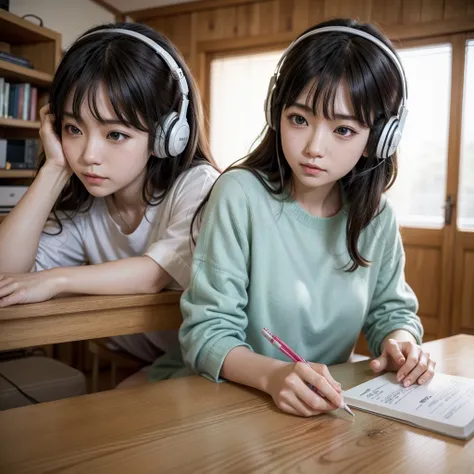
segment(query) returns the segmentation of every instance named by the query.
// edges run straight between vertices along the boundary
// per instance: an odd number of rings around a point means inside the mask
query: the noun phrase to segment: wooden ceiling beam
[[[182,3],[173,5],[130,11],[124,12],[131,17],[136,21],[142,21],[154,18],[164,17],[194,12],[241,5],[255,3],[255,0],[198,0],[198,1]]]

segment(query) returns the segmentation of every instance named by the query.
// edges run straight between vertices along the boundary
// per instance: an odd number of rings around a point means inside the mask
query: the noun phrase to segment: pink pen
[[[297,362],[301,362],[311,367],[309,363],[295,352],[285,343],[278,337],[272,334],[267,328],[263,328],[261,332],[264,337],[273,345],[277,348],[283,353],[291,360],[296,363]],[[352,416],[355,417],[354,413],[350,409],[344,402],[344,410]],[[310,388],[323,398],[327,398],[313,386],[309,384]]]

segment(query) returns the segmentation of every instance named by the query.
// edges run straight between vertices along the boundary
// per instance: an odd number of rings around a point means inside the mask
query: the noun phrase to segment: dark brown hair
[[[179,89],[166,63],[146,44],[129,36],[112,33],[104,33],[78,39],[68,50],[56,71],[50,93],[51,112],[55,117],[55,131],[60,138],[66,102],[69,94],[73,93],[73,114],[79,118],[81,105],[85,99],[95,119],[103,123],[97,105],[97,92],[100,85],[104,83],[113,108],[118,118],[123,124],[150,133],[149,149],[151,150],[156,127],[171,110],[177,110],[180,98]],[[158,159],[150,154],[146,167],[146,176],[141,196],[148,205],[157,205],[163,200],[181,173],[190,168],[201,163],[213,163],[203,128],[204,121],[201,101],[198,89],[188,68],[179,52],[168,39],[156,31],[142,24],[123,23],[101,25],[85,32],[83,36],[100,29],[126,29],[141,33],[160,45],[172,56],[184,72],[189,88],[189,103],[187,117],[190,128],[190,137],[186,148],[179,156],[169,159]],[[63,227],[55,211],[61,210],[72,219],[77,211],[85,212],[89,209],[94,199],[77,176],[73,174],[52,208],[60,233]],[[42,155],[38,169],[43,166],[46,156]]]
[[[327,119],[334,117],[334,102],[337,88],[343,80],[347,85],[357,121],[371,129],[367,145],[367,156],[361,157],[353,170],[340,180],[349,205],[346,233],[346,245],[352,263],[348,265],[347,271],[355,271],[359,266],[366,267],[371,263],[359,252],[358,241],[361,233],[380,211],[381,195],[393,184],[397,174],[397,159],[396,154],[381,162],[375,155],[376,144],[384,125],[392,115],[397,115],[402,95],[402,84],[400,76],[394,63],[377,45],[364,38],[343,32],[329,32],[324,34],[311,36],[303,40],[291,50],[282,65],[273,98],[272,119],[276,129],[265,127],[261,141],[255,149],[238,164],[229,169],[244,169],[253,173],[269,193],[284,197],[292,185],[292,171],[283,154],[279,127],[282,111],[294,103],[306,87],[317,79],[312,98],[313,111],[321,110]],[[367,32],[385,43],[396,54],[390,42],[372,25],[359,23],[353,20],[340,19],[325,22],[308,29],[302,34],[327,26],[346,26]],[[193,222],[200,218],[200,212],[207,201],[208,195],[196,213]]]

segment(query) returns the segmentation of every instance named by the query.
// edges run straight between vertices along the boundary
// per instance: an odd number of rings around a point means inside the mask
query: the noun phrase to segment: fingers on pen
[[[324,376],[305,364],[301,363],[296,363],[295,370],[298,374],[306,383],[310,384],[318,390],[329,402],[337,407],[341,407],[344,403],[340,394],[329,382]],[[324,367],[320,367],[320,372],[325,373]]]

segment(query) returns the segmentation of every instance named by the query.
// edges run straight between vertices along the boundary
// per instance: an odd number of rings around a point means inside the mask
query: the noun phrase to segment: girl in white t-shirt
[[[154,293],[164,289],[184,289],[189,283],[191,260],[190,226],[193,214],[217,177],[202,130],[202,109],[197,89],[183,58],[166,38],[143,24],[125,24],[99,26],[88,31],[71,46],[58,67],[50,92],[50,104],[42,108],[40,134],[44,150],[36,178],[22,199],[0,226],[0,307],[47,300],[59,294],[129,294]],[[159,332],[113,338],[113,344],[150,364],[159,355],[178,345],[177,332]]]

